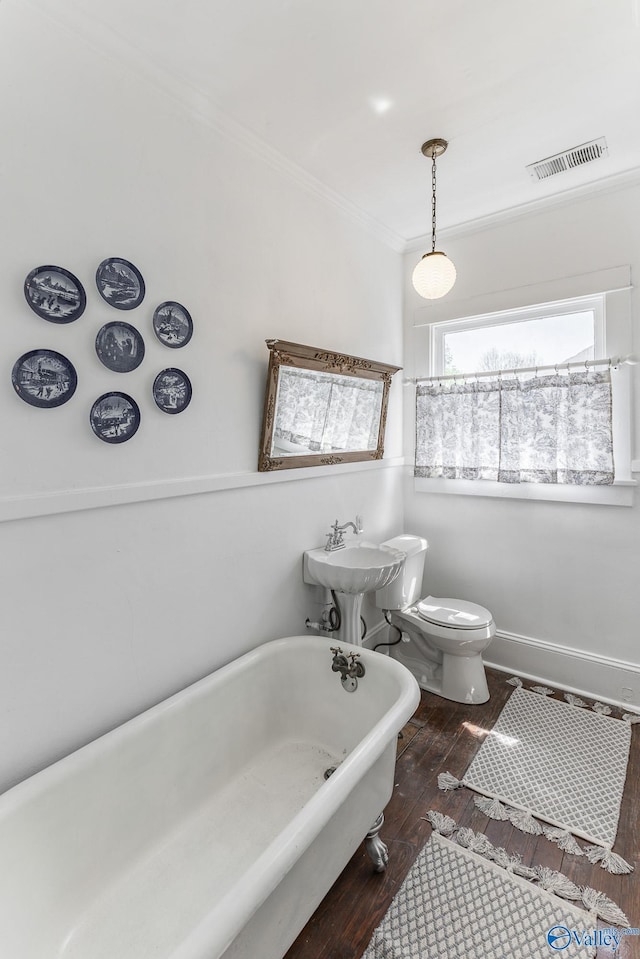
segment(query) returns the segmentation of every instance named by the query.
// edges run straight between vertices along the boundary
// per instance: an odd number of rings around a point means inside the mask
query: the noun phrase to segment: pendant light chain
[[[432,160],[431,178],[432,182],[431,209],[432,242],[431,251],[424,254],[413,270],[412,277],[412,284],[417,293],[426,299],[437,299],[447,294],[454,285],[456,278],[455,264],[441,251],[436,251],[436,159],[446,151],[448,144],[444,138],[432,138],[422,144],[421,151],[424,157]]]
[[[432,253],[435,252],[436,242],[436,162],[435,149],[432,155]]]

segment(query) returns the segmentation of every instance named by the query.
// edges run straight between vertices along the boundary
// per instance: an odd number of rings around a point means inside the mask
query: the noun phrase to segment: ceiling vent
[[[536,181],[544,180],[550,177],[583,165],[608,155],[608,149],[605,138],[601,137],[531,164],[526,167],[532,179]]]

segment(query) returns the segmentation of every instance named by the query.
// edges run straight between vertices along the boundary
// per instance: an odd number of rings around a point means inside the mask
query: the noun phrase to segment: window
[[[471,374],[481,372],[528,368],[604,358],[604,296],[544,305],[511,312],[472,317],[434,325],[432,329],[433,345],[433,374]]]
[[[501,312],[470,316],[430,325],[431,382],[419,383],[417,401],[416,488],[441,492],[631,505],[633,485],[630,472],[630,400],[626,366],[612,369],[609,388],[609,367],[588,365],[607,356],[607,293]]]

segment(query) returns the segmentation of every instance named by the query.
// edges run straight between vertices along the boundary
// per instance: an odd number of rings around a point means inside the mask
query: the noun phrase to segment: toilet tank
[[[402,534],[386,541],[382,544],[405,552],[407,557],[398,577],[387,586],[375,592],[375,603],[378,608],[390,610],[397,609],[402,609],[421,598],[424,564],[428,543],[426,539],[415,535],[407,534]]]

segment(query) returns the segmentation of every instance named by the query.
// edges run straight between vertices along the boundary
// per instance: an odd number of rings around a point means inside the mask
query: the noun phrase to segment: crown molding
[[[446,227],[438,230],[438,239],[448,239],[468,235],[504,225],[522,218],[565,206],[584,198],[596,195],[611,193],[640,184],[640,167],[634,167],[627,170],[596,181],[591,182],[542,198]],[[425,244],[431,244],[431,232],[406,241],[404,253],[419,252],[425,248]]]
[[[196,122],[211,129],[247,152],[252,154],[310,194],[329,204],[356,223],[385,245],[400,253],[405,251],[406,239],[369,214],[284,155],[230,116],[200,88],[191,83],[184,75],[161,68],[125,36],[97,21],[88,10],[82,20],[63,7],[57,6],[54,13],[47,3],[36,0],[23,0],[19,7],[26,8],[66,31],[98,53],[119,63],[177,104]]]

